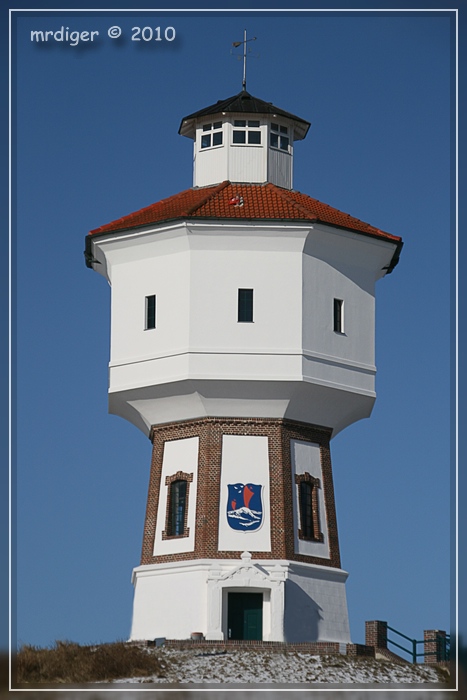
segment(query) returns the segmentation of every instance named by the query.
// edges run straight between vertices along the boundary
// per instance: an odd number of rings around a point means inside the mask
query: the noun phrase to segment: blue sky
[[[110,291],[103,278],[84,267],[84,236],[90,229],[192,186],[192,142],[176,133],[182,117],[241,90],[242,65],[230,52],[232,42],[242,38],[244,28],[257,37],[248,66],[248,91],[313,123],[306,139],[295,146],[295,188],[404,239],[400,265],[377,285],[377,400],[371,418],[347,428],[331,444],[342,563],[349,574],[347,593],[353,641],[364,642],[364,620],[382,619],[409,636],[422,639],[424,629],[450,629],[452,606],[452,488],[454,477],[452,380],[454,301],[453,119],[454,101],[452,12],[231,12],[57,13],[17,13],[13,33],[14,252],[16,329],[15,549],[14,574],[17,643],[47,645],[59,638],[91,643],[128,637],[132,602],[131,569],[139,564],[151,449],[150,441],[133,426],[107,413],[107,367],[109,352]],[[34,44],[30,39],[31,30],[59,29],[62,25],[78,31],[99,31],[99,41],[74,47],[63,43]],[[174,42],[132,42],[133,26],[175,27]],[[108,27],[120,25],[124,38],[119,41],[107,37]]]

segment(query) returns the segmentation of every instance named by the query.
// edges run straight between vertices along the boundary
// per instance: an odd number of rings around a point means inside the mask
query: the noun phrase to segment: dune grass
[[[149,653],[145,648],[121,642],[98,645],[82,646],[76,643],[67,641],[57,641],[53,647],[43,648],[26,645],[21,648],[15,658],[14,669],[17,684],[52,684],[61,683],[72,684],[111,680],[138,676],[143,677],[163,674],[163,667],[155,653]]]

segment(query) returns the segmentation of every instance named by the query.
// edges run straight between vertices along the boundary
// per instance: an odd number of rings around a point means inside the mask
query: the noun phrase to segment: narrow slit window
[[[253,289],[238,289],[238,322],[242,322],[245,323],[249,322],[253,322]]]
[[[145,327],[147,330],[156,328],[156,295],[146,296],[146,323]]]
[[[334,331],[337,333],[344,333],[343,307],[344,301],[336,298],[334,300]]]

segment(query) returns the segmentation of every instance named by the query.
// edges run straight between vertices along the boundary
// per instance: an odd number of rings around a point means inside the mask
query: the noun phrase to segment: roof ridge
[[[226,180],[214,187],[207,188],[208,192],[200,201],[190,207],[181,214],[185,216],[190,216],[198,209],[205,205],[209,200],[220,192],[227,187],[230,183],[230,181]]]
[[[294,197],[290,197],[290,191],[283,190],[272,183],[267,183],[267,188],[275,192],[285,201],[294,208],[303,213],[307,215],[307,218],[310,218],[310,213],[316,220],[320,218],[315,211],[309,209],[292,198]]]

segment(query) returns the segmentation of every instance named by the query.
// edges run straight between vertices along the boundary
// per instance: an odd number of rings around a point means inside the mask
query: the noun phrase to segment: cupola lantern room
[[[251,95],[244,89],[239,94],[198,111],[184,118],[181,123],[179,133],[194,140],[194,164],[193,183],[195,187],[217,184],[224,181],[260,183],[269,182],[288,189],[292,188],[294,142],[304,139],[310,126],[308,122]]]
[[[182,118],[179,133],[194,140],[194,176],[193,187],[91,231],[86,238],[86,264],[108,279],[112,289],[109,382],[109,410],[136,425],[153,443],[141,562],[133,571],[134,605],[131,639],[187,639],[196,631],[211,640],[257,640],[289,642],[350,642],[345,586],[348,573],[341,568],[330,449],[331,437],[351,424],[370,415],[375,399],[375,283],[396,267],[403,241],[292,188],[294,144],[307,136],[309,122],[243,91]]]

